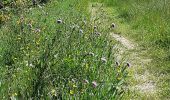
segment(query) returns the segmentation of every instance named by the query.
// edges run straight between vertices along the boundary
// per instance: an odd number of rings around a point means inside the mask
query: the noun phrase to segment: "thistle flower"
[[[102,57],[101,60],[102,62],[106,63],[107,61],[105,57]]]
[[[93,81],[92,84],[92,85],[95,89],[98,85],[96,81]]]
[[[116,24],[115,26],[115,23],[112,23],[111,26],[111,28],[115,28]]]
[[[58,22],[56,23],[61,24],[62,22],[62,20],[60,19],[56,21]]]

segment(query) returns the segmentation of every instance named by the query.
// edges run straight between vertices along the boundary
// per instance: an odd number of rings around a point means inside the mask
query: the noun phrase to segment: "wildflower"
[[[74,83],[73,86],[73,88],[76,88],[77,87]]]
[[[115,28],[115,24],[113,22],[111,25],[111,28]]]
[[[83,82],[84,84],[88,84],[90,82],[86,79],[84,79]]]
[[[126,65],[128,66],[126,67],[128,67],[132,66],[131,65],[128,61]]]
[[[19,40],[21,40],[21,37],[16,38]]]
[[[51,90],[51,95],[56,96],[58,96],[56,94],[56,90],[54,89]]]
[[[17,96],[18,94],[16,92],[11,95],[13,96]]]
[[[30,67],[34,67],[34,66],[31,62],[29,65]]]
[[[60,20],[57,20],[57,23],[60,24],[62,23],[62,20],[58,19]]]
[[[70,90],[70,94],[73,95],[74,93],[74,91],[72,90]]]
[[[121,80],[121,77],[120,76],[116,79]]]
[[[97,26],[94,26],[94,29],[97,29]]]
[[[93,81],[92,84],[92,85],[95,89],[98,85],[96,81]]]
[[[31,30],[32,27],[32,24],[30,23],[29,22],[28,26]]]
[[[116,61],[115,63],[117,67],[118,66],[120,65],[119,62]]]
[[[55,57],[53,58],[57,58],[58,56],[58,54],[57,54],[53,56]]]
[[[82,34],[83,34],[83,30],[81,29],[78,31]]]
[[[101,60],[102,62],[106,63],[107,61],[105,57],[102,57]]]
[[[36,33],[42,32],[41,31],[41,30],[37,28],[33,31]]]

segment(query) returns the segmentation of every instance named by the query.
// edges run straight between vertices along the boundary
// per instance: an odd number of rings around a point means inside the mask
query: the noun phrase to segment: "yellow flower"
[[[77,87],[74,83],[73,86],[75,89]]]
[[[14,96],[17,96],[17,93],[14,93]]]
[[[18,94],[17,93],[13,93],[12,96],[17,96]]]
[[[86,69],[86,71],[89,67],[90,66],[86,63],[85,65]]]
[[[57,90],[53,89],[52,88],[51,93],[53,96],[56,96],[56,91]]]
[[[16,39],[21,40],[21,38],[19,37]]]
[[[73,95],[74,93],[74,91],[72,90],[70,90],[70,94]]]

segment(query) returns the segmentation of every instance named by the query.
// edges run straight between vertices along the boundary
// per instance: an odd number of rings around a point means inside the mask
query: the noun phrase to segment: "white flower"
[[[55,53],[54,58],[57,58],[58,56],[58,54],[56,54]]]

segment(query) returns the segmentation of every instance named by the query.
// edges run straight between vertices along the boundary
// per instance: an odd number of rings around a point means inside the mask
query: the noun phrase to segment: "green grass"
[[[160,77],[162,77],[158,79],[159,83],[158,86],[160,91],[163,91],[159,93],[163,99],[168,98],[170,98],[169,96],[170,88],[170,77],[169,79],[170,73],[170,22],[170,18],[169,20],[170,12],[170,1],[166,0],[91,0],[105,3],[108,6],[113,8],[109,11],[114,13],[113,14],[112,16],[115,21],[115,23],[117,23],[119,28],[116,30],[120,33],[135,40],[138,44],[139,43],[142,48],[148,51],[147,55],[151,57],[153,60],[152,59],[152,64],[148,68],[155,76]]]
[[[12,7],[7,11],[0,10],[3,14],[5,13],[10,15],[10,21],[9,19],[2,23],[1,22],[0,35],[0,95],[0,100],[12,99],[16,99],[20,100],[27,99],[43,99],[47,100],[54,99],[90,99],[94,100],[105,99],[120,99],[124,93],[124,89],[123,88],[127,74],[126,67],[128,67],[123,65],[119,66],[115,66],[114,53],[112,49],[115,42],[109,38],[109,34],[103,34],[99,35],[95,34],[93,23],[90,20],[90,15],[88,11],[88,0],[79,0],[79,2],[76,0],[55,0],[46,4],[33,7],[34,6],[27,7],[27,5],[21,6],[20,5],[21,9],[16,9]],[[99,27],[97,31],[101,33],[109,33],[106,28]]]

